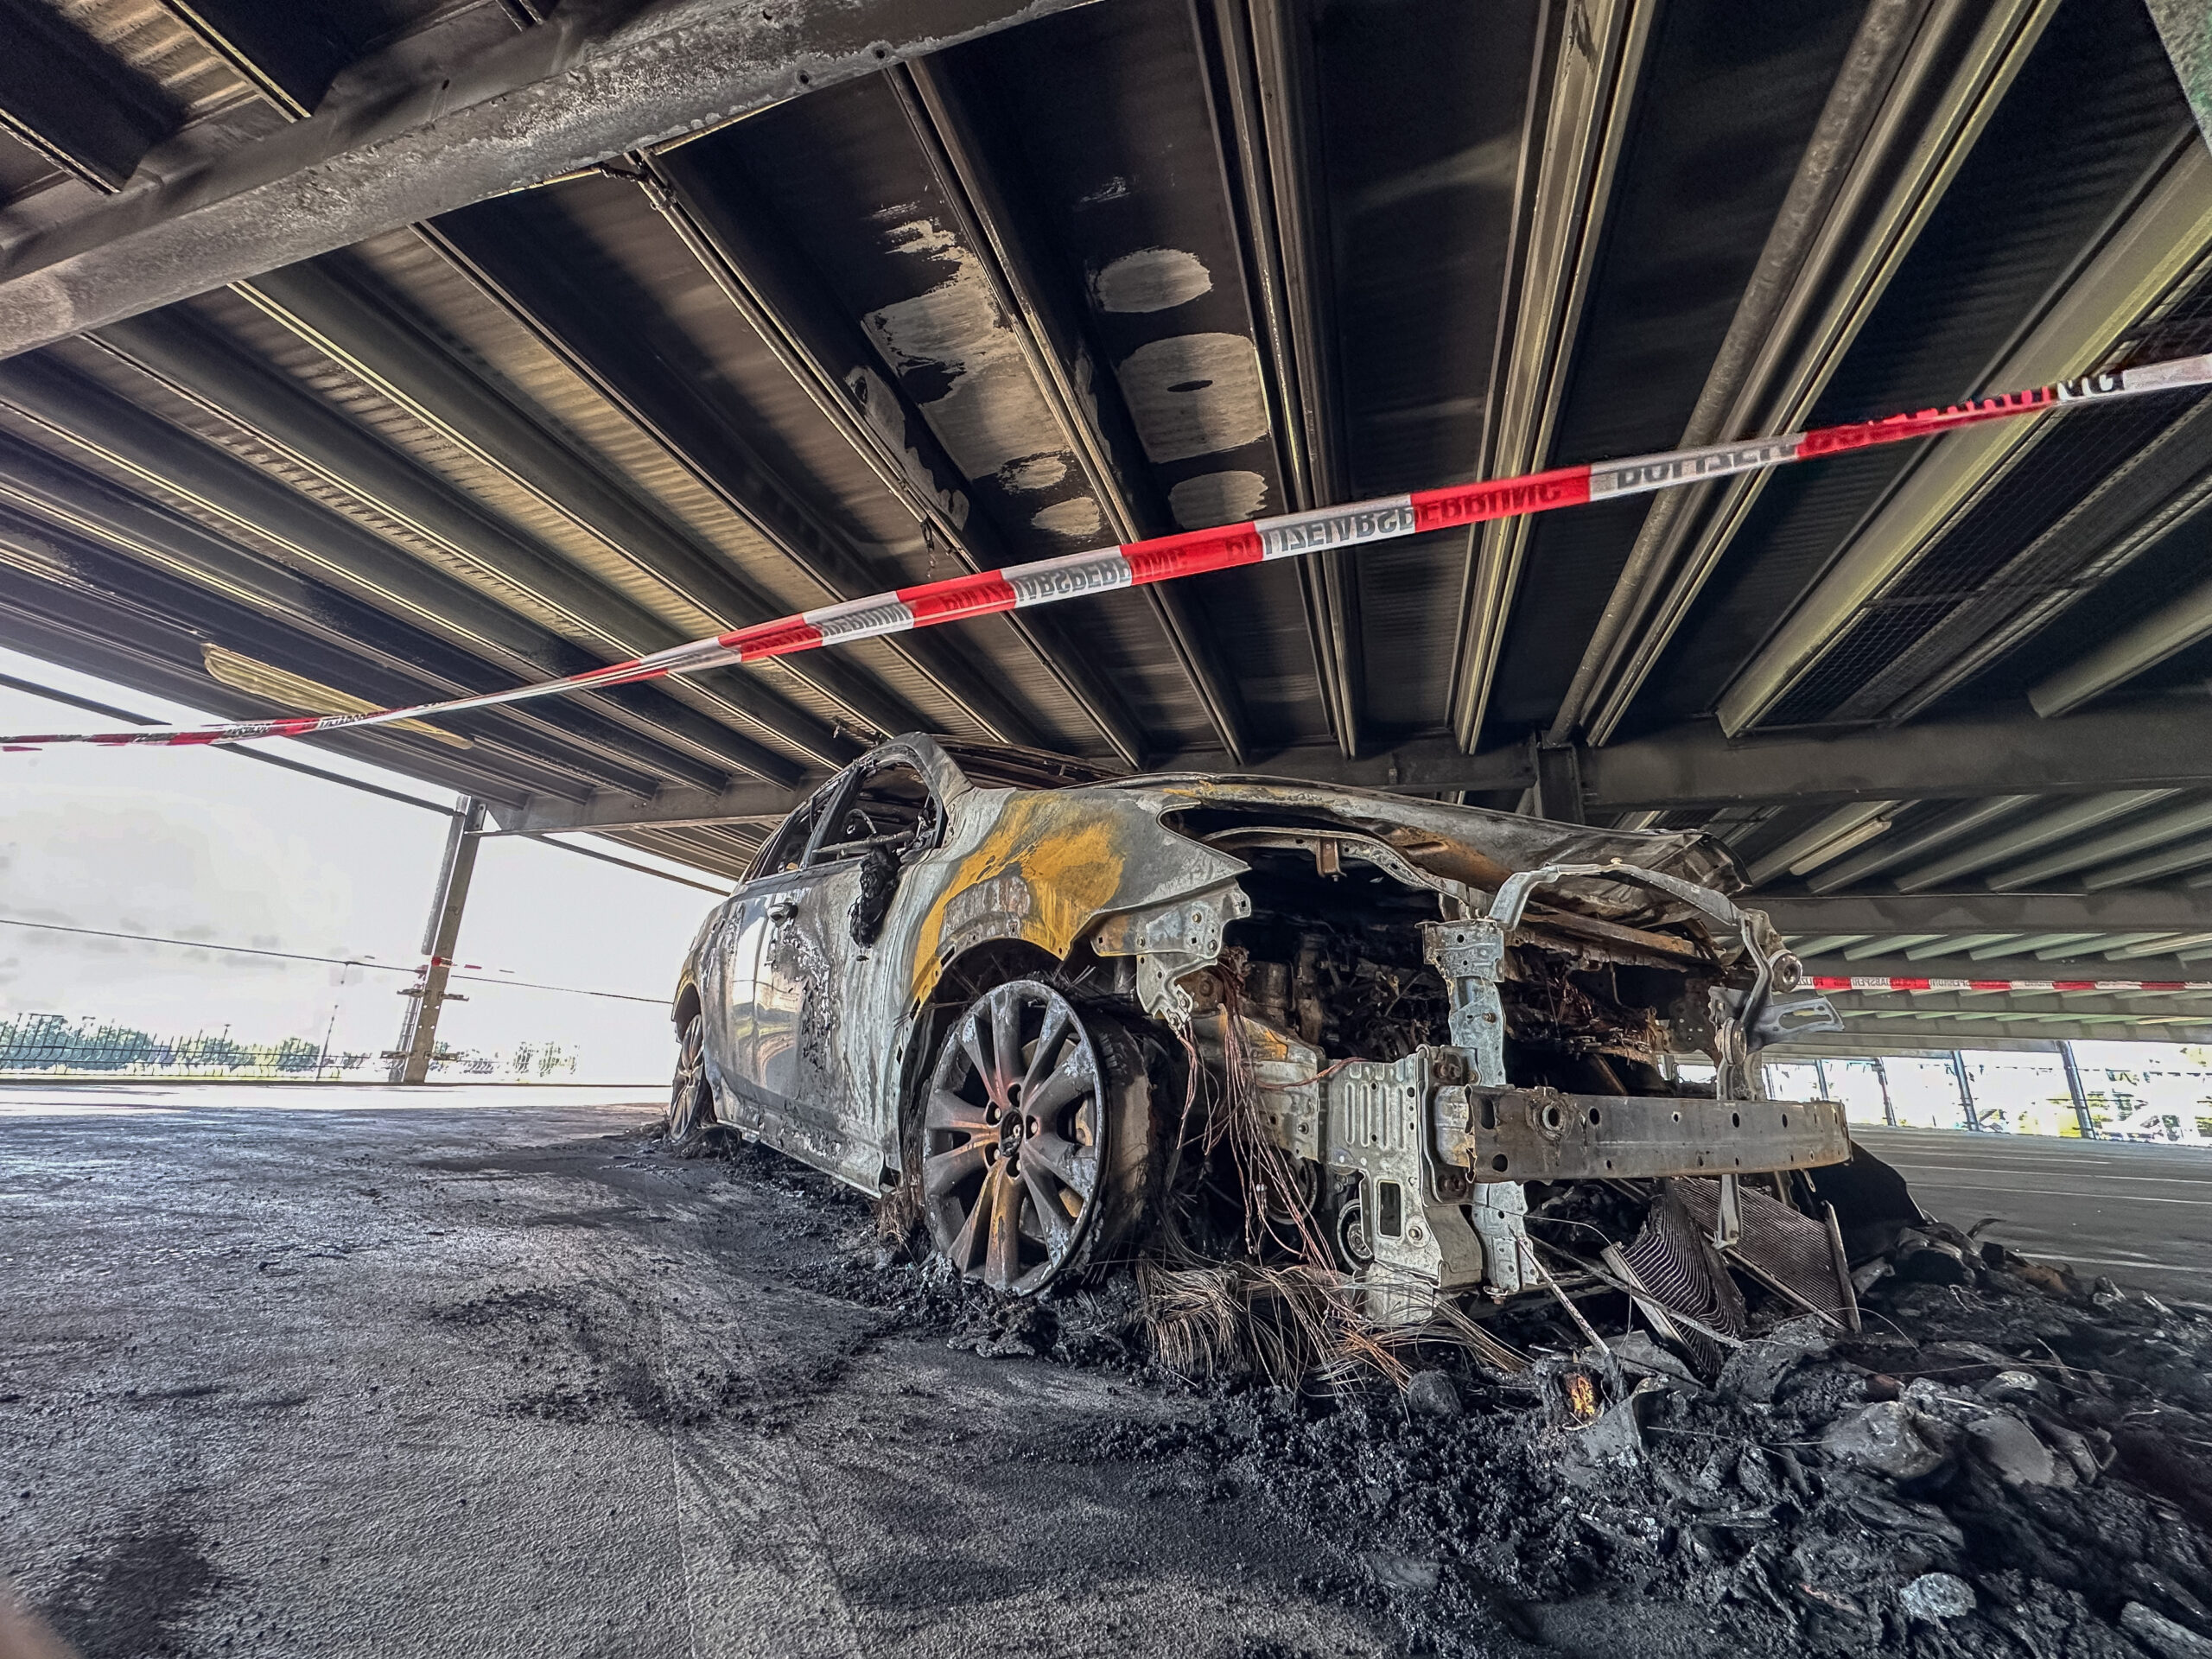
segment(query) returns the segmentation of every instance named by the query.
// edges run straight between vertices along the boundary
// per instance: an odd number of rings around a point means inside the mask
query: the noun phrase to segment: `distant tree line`
[[[0,1018],[0,1071],[60,1069],[114,1071],[134,1068],[247,1071],[264,1071],[288,1074],[313,1071],[320,1060],[328,1064],[318,1045],[296,1036],[269,1046],[239,1043],[226,1034],[159,1038],[135,1027],[86,1020],[73,1024],[60,1014],[32,1014]]]
[[[296,1036],[267,1045],[235,1041],[227,1033],[164,1038],[132,1027],[48,1013],[0,1015],[0,1073],[35,1071],[168,1073],[343,1077],[389,1065],[389,1053],[354,1051],[325,1052],[318,1044]],[[518,1077],[543,1077],[576,1070],[577,1055],[559,1043],[521,1044],[506,1060],[506,1068]],[[432,1065],[470,1077],[492,1077],[502,1068],[499,1058],[439,1044]]]

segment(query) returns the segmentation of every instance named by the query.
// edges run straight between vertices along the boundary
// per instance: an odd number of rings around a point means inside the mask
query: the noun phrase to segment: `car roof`
[[[971,783],[981,786],[1042,790],[1069,788],[1119,780],[1126,774],[1110,766],[1041,750],[954,738],[935,737],[930,740]]]

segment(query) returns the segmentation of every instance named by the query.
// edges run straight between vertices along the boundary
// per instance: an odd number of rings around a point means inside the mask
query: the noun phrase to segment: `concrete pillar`
[[[389,1076],[393,1083],[426,1083],[463,912],[486,811],[484,802],[463,797],[460,815],[452,819],[423,948],[429,960],[417,983],[402,993],[410,999]]]
[[[2059,1050],[2081,1136],[2085,1139],[2095,1138],[2095,1131],[2070,1040],[2059,1043]]]
[[[1981,1128],[1967,1071],[1961,1052],[1953,1050],[1950,1056],[1952,1069],[1959,1090],[1967,1126],[1971,1131]]]

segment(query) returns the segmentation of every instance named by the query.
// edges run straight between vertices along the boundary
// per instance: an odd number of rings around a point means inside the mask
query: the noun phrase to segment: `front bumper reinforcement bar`
[[[1567,1094],[1550,1090],[1472,1085],[1437,1089],[1433,1116],[1438,1156],[1484,1180],[1546,1181],[1740,1174],[1816,1167],[1847,1160],[1851,1151],[1841,1104],[1829,1101],[1729,1100]]]

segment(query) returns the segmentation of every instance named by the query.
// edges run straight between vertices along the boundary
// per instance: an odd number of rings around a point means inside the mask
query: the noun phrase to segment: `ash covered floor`
[[[0,1202],[0,1565],[86,1655],[1178,1655],[1179,1659],[1290,1659],[1345,1654],[1676,1656],[1775,1652],[2120,1656],[2212,1655],[2212,1322],[2185,1307],[1933,1259],[1930,1276],[1874,1287],[1866,1341],[1827,1351],[1781,1337],[1754,1345],[1719,1390],[1561,1354],[1511,1382],[1468,1369],[1352,1397],[1184,1387],[1145,1369],[1106,1294],[1011,1322],[874,1253],[866,1205],[770,1154],[674,1161],[648,1138],[655,1107],[507,1103],[391,1109],[16,1108]],[[1611,1409],[1592,1427],[1560,1404],[1576,1375]]]

